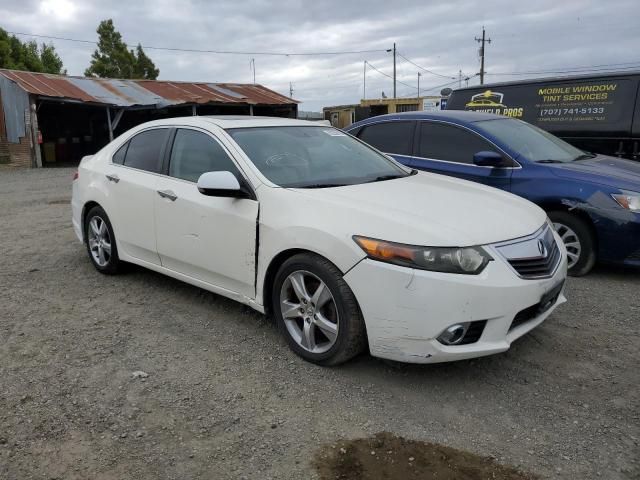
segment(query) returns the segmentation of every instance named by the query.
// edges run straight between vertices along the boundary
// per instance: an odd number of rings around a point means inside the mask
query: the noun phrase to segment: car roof
[[[316,122],[286,118],[275,117],[228,115],[221,115],[219,116],[197,116],[175,117],[148,122],[144,124],[145,127],[156,126],[166,126],[181,125],[206,127],[212,124],[216,125],[223,129],[232,128],[259,127],[286,126],[320,126],[328,128],[326,125]]]
[[[418,111],[399,113],[394,113],[372,117],[350,125],[347,129],[357,126],[380,121],[399,120],[433,120],[450,121],[462,124],[486,120],[501,119],[508,118],[501,115],[479,112],[459,110],[444,110],[432,112]]]

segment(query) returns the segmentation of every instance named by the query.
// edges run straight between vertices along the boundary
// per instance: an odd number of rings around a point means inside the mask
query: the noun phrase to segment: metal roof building
[[[145,121],[175,116],[221,114],[267,115],[296,118],[297,114],[297,101],[257,84],[190,82],[108,79],[66,76],[0,69],[0,162],[23,166],[37,166],[78,162],[83,155],[95,152],[118,134]]]

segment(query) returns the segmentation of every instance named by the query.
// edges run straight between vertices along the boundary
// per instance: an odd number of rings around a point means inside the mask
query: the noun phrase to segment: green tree
[[[156,80],[159,74],[159,69],[155,65],[151,59],[145,54],[140,44],[137,45],[136,52],[136,62],[134,72],[135,78]]]
[[[14,34],[10,36],[7,32],[0,28],[0,68],[4,68],[27,71],[51,73],[58,74],[67,72],[63,70],[63,63],[52,44],[42,44],[40,49],[35,41],[23,42],[18,39]]]
[[[156,79],[159,73],[153,62],[144,52],[140,44],[137,48],[137,53],[132,50],[129,50],[121,35],[115,28],[112,19],[101,21],[96,31],[99,37],[98,48],[94,51],[90,65],[85,71],[84,75],[105,78],[140,79]]]
[[[57,53],[52,45],[47,45],[43,43],[41,47],[40,54],[40,59],[42,63],[44,71],[54,73],[61,73],[66,74],[66,70],[63,70],[63,63],[61,59]]]

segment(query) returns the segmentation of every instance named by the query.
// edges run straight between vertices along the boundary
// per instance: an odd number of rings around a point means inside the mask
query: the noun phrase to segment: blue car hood
[[[568,163],[547,164],[551,171],[558,177],[594,183],[611,187],[615,189],[628,190],[640,192],[640,162],[628,160],[602,155],[598,155],[591,159],[580,160]]]

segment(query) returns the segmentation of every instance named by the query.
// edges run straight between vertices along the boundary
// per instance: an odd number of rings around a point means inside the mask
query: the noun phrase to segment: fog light
[[[466,322],[464,323],[454,324],[443,331],[437,338],[437,340],[445,345],[456,345],[460,343],[463,339],[469,327],[470,322]]]

